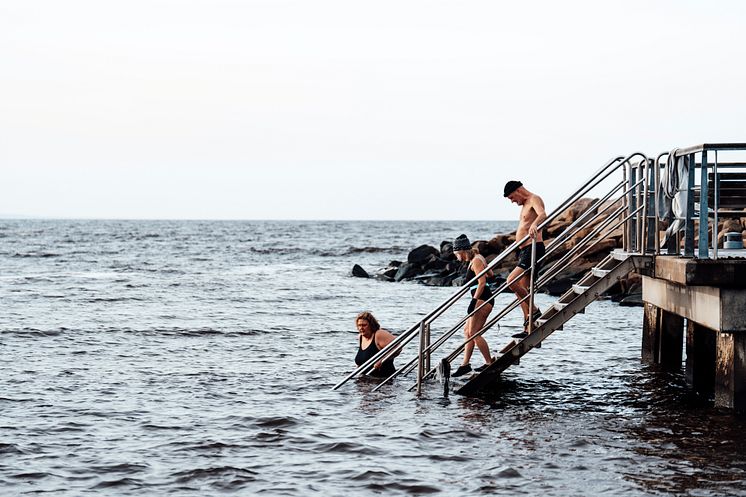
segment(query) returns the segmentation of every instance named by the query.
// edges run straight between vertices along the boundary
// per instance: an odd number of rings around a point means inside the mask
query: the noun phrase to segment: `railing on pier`
[[[712,197],[714,209],[713,242],[717,246],[717,227],[720,197],[718,169],[744,167],[745,163],[718,164],[717,151],[746,151],[746,144],[707,144],[660,154],[654,160],[639,152],[623,157],[617,157],[608,162],[552,212],[537,229],[542,230],[579,199],[602,192],[594,202],[558,236],[547,244],[545,255],[537,261],[533,249],[528,296],[514,299],[500,310],[476,333],[447,355],[445,360],[452,362],[468,343],[485,333],[527,299],[532,310],[535,292],[543,288],[565,269],[618,230],[622,229],[622,250],[629,254],[679,253],[679,230],[675,228],[663,247],[660,238],[661,225],[677,222],[684,225],[684,256],[693,256],[695,207],[699,207],[699,257],[709,257],[708,245],[709,203]],[[420,396],[424,379],[435,374],[435,368],[431,368],[431,355],[459,330],[469,318],[507,289],[515,281],[506,281],[493,292],[492,298],[461,319],[436,340],[431,342],[431,327],[444,313],[469,292],[470,287],[519,248],[531,240],[528,235],[507,247],[478,274],[407,330],[396,337],[389,345],[348,375],[332,388],[337,389],[353,378],[370,372],[377,361],[389,359],[415,338],[419,338],[418,355],[379,384],[376,390],[396,377],[407,374],[417,367],[417,379],[414,387]],[[665,192],[659,187],[662,177],[667,177],[669,186],[680,158],[695,166],[681,169],[686,172],[685,196],[688,201],[683,215],[660,219],[659,208],[664,196],[673,197],[683,184],[683,179]],[[712,165],[715,189],[713,197],[708,195],[708,151],[715,151],[715,161]],[[550,264],[543,264],[562,248],[566,249],[564,253]],[[701,170],[699,187],[696,181],[696,168]],[[538,264],[546,266],[541,272],[533,270]],[[571,239],[577,240],[570,248],[565,245]],[[700,203],[695,206],[695,197],[698,193]],[[529,331],[535,326],[529,318]],[[694,161],[699,153],[700,163]]]
[[[677,222],[683,224],[683,256],[710,259],[710,248],[714,259],[718,259],[719,222],[722,217],[746,217],[746,163],[746,143],[725,143],[723,144],[705,144],[679,149],[666,153],[660,154],[656,160],[655,171],[656,183],[661,172],[678,180],[684,194],[680,197],[686,200],[686,205],[682,207],[678,216],[673,215],[667,220],[669,224]],[[681,254],[682,232],[678,231],[667,240],[667,254]],[[663,157],[667,157],[666,164],[660,164]],[[656,206],[662,200],[656,195]],[[686,178],[677,177],[685,172]],[[660,192],[669,196],[672,192]],[[656,217],[656,226],[661,220]]]

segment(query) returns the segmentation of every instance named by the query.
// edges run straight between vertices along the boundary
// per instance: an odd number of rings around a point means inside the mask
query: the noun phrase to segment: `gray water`
[[[348,275],[354,262],[373,272],[420,243],[435,244],[464,232],[476,240],[511,228],[510,224],[490,222],[276,222],[4,221],[0,221],[0,495],[9,495],[324,495],[682,495],[701,496],[746,495],[745,419],[690,397],[681,378],[639,363],[641,310],[598,301],[506,373],[500,392],[492,398],[472,399],[443,394],[441,384],[429,382],[421,399],[408,390],[414,378],[403,378],[373,394],[371,380],[354,380],[336,392],[329,389],[352,369],[357,343],[353,317],[364,308],[374,312],[385,328],[398,334],[451,294],[452,289],[353,278]],[[517,312],[485,336],[493,349],[503,345],[523,320]],[[459,319],[467,306],[464,300],[433,329],[435,338]],[[414,355],[410,349],[396,361],[400,364]],[[545,307],[552,299],[541,294],[539,304]],[[448,352],[459,343],[456,336],[448,343]]]

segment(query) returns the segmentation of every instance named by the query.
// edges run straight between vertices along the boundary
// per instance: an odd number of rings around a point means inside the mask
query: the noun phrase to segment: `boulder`
[[[447,260],[451,260],[455,258],[453,251],[453,246],[452,242],[446,241],[442,241],[440,245],[440,257]]]
[[[407,260],[408,262],[417,265],[423,265],[431,254],[436,256],[440,255],[440,251],[434,247],[427,245],[422,245],[409,252]]]
[[[472,243],[472,248],[476,250],[479,254],[485,257],[494,253],[491,245],[486,241],[480,240]]]
[[[642,292],[638,292],[629,295],[623,298],[619,301],[619,305],[629,307],[643,307]]]
[[[387,267],[378,274],[384,277],[393,279],[398,270],[398,267]]]
[[[351,271],[352,276],[356,277],[365,278],[369,278],[369,275],[362,267],[357,264],[355,264],[352,269],[352,273]]]
[[[435,255],[430,255],[425,261],[422,266],[425,271],[434,270],[440,270],[444,269],[448,266],[449,262]]]
[[[489,247],[489,254],[498,254],[500,253],[513,243],[515,242],[515,233],[511,234],[498,234],[487,243]]]
[[[394,276],[394,281],[398,282],[407,279],[409,279],[417,275],[419,271],[419,266],[408,262],[401,265],[397,270]]]

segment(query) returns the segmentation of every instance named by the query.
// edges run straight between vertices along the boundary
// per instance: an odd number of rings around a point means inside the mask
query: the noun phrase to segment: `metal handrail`
[[[358,375],[368,373],[379,359],[391,357],[412,339],[414,334],[420,329],[422,322],[430,323],[438,317],[449,308],[469,290],[470,286],[503,260],[522,244],[531,238],[527,235],[520,240],[517,240],[508,247],[471,280],[467,282],[454,294],[406,331],[398,336],[389,344],[335,385],[331,390],[336,390],[352,378]],[[538,230],[542,229],[561,213],[573,202],[606,179],[617,168],[627,163],[635,156],[640,154],[636,152],[625,158],[620,156],[612,159],[603,166],[587,181],[548,216],[546,220],[539,225]]]
[[[684,256],[695,256],[703,259],[710,258],[711,249],[713,259],[718,259],[718,242],[720,214],[740,214],[740,211],[720,211],[720,190],[718,170],[735,168],[742,169],[746,167],[746,163],[742,161],[720,163],[718,152],[746,151],[746,143],[727,143],[711,144],[707,143],[690,147],[675,149],[671,153],[675,159],[684,158],[689,159],[689,180],[686,188],[689,193],[690,200],[686,210],[686,215],[682,218],[685,222],[684,243]],[[713,205],[709,206],[708,175],[711,169],[713,173]],[[698,220],[700,225],[698,233],[699,239],[697,250],[694,250],[694,220]],[[699,210],[698,215],[693,200],[693,194],[699,190]],[[714,163],[708,160],[708,152],[714,152]],[[712,236],[712,244],[707,243],[710,236]],[[676,253],[680,250],[679,246],[675,245]],[[698,153],[701,161],[695,161]],[[708,215],[711,211],[713,215],[712,220]],[[699,169],[699,178],[697,178],[697,169]],[[670,244],[669,248],[674,248],[674,244]]]
[[[575,256],[560,268],[556,263],[548,272],[551,274],[544,274],[537,285],[537,288],[541,288],[566,267],[571,265],[601,241],[641,211],[642,207],[640,207],[620,220],[593,243],[586,247],[582,252],[575,254],[570,254]],[[449,363],[460,354],[468,343],[487,331],[501,319],[508,314],[529,297],[527,296],[521,299],[515,299],[510,303],[492,319],[486,323],[480,331],[462,343],[450,354],[445,358]],[[599,229],[595,230],[587,235],[583,240],[584,242],[590,240],[602,229],[609,225],[623,210],[625,206],[622,206],[615,211],[613,215],[609,216],[599,225]],[[397,376],[396,372],[376,386],[372,391],[376,391],[386,383]],[[435,369],[431,369],[423,378],[431,377],[435,373]],[[453,334],[441,337],[443,342]],[[406,368],[418,359],[416,358],[404,368]],[[402,374],[410,373],[412,368],[410,368]],[[580,243],[573,248],[573,250],[582,246]],[[515,279],[523,278],[523,273]],[[413,386],[408,390],[412,390]]]
[[[612,188],[601,201],[596,201],[548,245],[545,255],[537,261],[535,255],[536,240],[527,235],[509,245],[480,272],[406,331],[398,336],[388,345],[333,387],[338,388],[355,376],[367,373],[379,359],[385,360],[397,354],[419,333],[420,343],[418,356],[374,387],[374,392],[396,376],[410,372],[417,364],[418,370],[416,388],[421,392],[422,380],[435,373],[435,368],[429,369],[429,357],[485,305],[492,305],[498,294],[514,282],[506,280],[489,299],[463,318],[434,342],[430,344],[430,325],[466,294],[471,286],[504,260],[514,251],[530,240],[532,249],[531,277],[528,294],[522,299],[515,298],[483,326],[480,330],[462,343],[445,358],[450,362],[461,353],[466,345],[480,336],[527,299],[532,311],[535,292],[620,227],[625,226],[622,231],[623,249],[626,253],[646,254],[652,251],[656,255],[660,253],[660,219],[658,208],[661,199],[660,184],[661,160],[667,156],[675,158],[687,156],[691,162],[688,187],[692,193],[695,189],[694,170],[700,166],[700,257],[702,253],[702,205],[705,209],[704,219],[708,225],[706,193],[707,169],[714,166],[707,163],[707,150],[715,151],[714,178],[715,228],[713,232],[713,246],[717,258],[718,186],[718,167],[724,168],[731,165],[718,164],[717,150],[746,150],[746,144],[705,144],[661,153],[653,160],[640,152],[613,158],[603,166],[549,215],[537,228],[541,231],[569,206],[600,184],[616,171],[622,170],[622,181]],[[614,197],[620,189],[624,190],[620,197],[622,205],[595,227],[549,267],[541,272],[533,270],[573,236],[590,225],[614,206],[616,202],[610,203],[599,211],[597,207]],[[687,224],[686,237],[693,237],[692,224]],[[686,238],[685,251],[691,251],[692,238]],[[694,158],[697,153],[702,153],[702,164],[696,164]],[[529,331],[533,331],[533,323],[529,319]],[[525,271],[513,280],[524,278]],[[693,194],[689,200],[691,209],[693,202]],[[639,162],[631,162],[639,156]],[[691,218],[693,210],[686,215]]]

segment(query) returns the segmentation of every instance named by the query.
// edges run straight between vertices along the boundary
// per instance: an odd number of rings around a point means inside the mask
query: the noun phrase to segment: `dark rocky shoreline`
[[[428,245],[422,245],[410,251],[406,261],[391,261],[387,267],[378,269],[372,276],[356,263],[352,270],[352,275],[358,277],[369,277],[388,282],[415,281],[428,286],[460,286],[464,284],[467,265],[456,260],[451,241],[447,240],[441,242],[438,248]],[[540,291],[553,295],[560,295],[566,291],[588,271],[604,258],[613,250],[622,246],[622,230],[617,229],[560,273]],[[574,203],[545,228],[543,234],[547,246],[572,223],[592,206],[596,199],[583,198]],[[638,275],[632,274],[608,292],[607,296],[623,305],[642,305],[641,294],[641,281]],[[489,263],[515,241],[515,231],[504,234],[498,234],[490,240],[477,240],[471,244]],[[600,217],[574,236],[563,242],[562,246],[550,255],[546,264],[550,264],[557,260],[580,240],[606,219],[605,215]],[[507,257],[493,269],[494,276],[487,281],[493,288],[501,285],[517,262],[517,253]],[[607,212],[614,212],[613,207]]]

